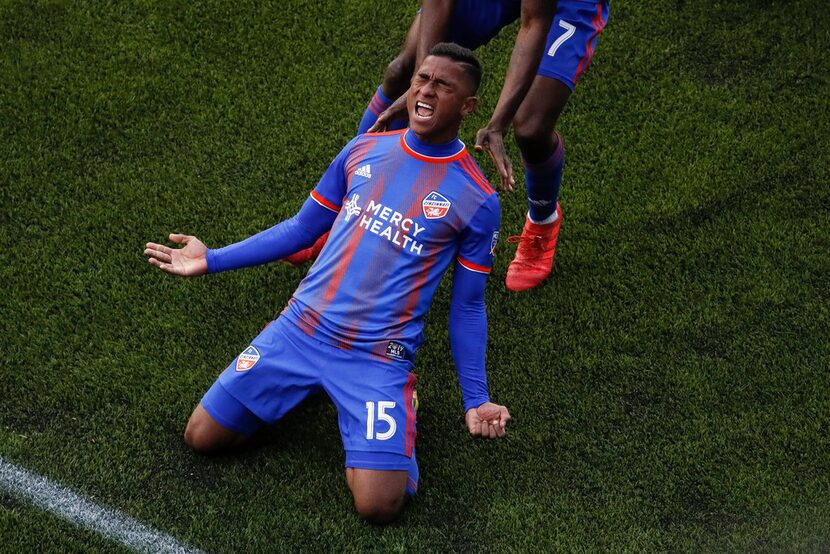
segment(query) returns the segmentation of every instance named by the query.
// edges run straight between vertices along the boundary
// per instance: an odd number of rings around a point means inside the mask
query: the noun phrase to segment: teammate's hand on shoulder
[[[485,438],[497,438],[504,437],[506,433],[506,424],[512,419],[506,407],[491,402],[487,402],[476,408],[472,408],[467,411],[465,415],[466,424],[470,433],[474,436],[481,436]]]
[[[169,240],[173,242],[184,246],[176,249],[154,243],[147,243],[144,253],[149,263],[170,274],[181,276],[191,277],[206,274],[208,270],[206,258],[207,247],[200,240],[193,236],[178,234],[169,234]]]
[[[504,190],[511,192],[514,190],[515,180],[513,176],[512,162],[505,151],[502,132],[497,130],[485,127],[479,130],[476,135],[476,142],[474,147],[477,152],[487,151],[494,163],[499,174],[501,187]]]
[[[372,133],[379,132],[383,132],[387,130],[392,121],[399,119],[405,119],[407,115],[407,99],[408,91],[394,101],[389,107],[380,114],[373,126],[369,128],[367,132]]]

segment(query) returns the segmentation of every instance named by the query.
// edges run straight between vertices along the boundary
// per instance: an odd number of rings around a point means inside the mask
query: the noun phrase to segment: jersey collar
[[[466,145],[457,137],[448,143],[438,144],[432,144],[426,143],[418,139],[416,135],[408,128],[407,131],[401,135],[401,144],[403,149],[409,154],[419,160],[434,163],[446,163],[458,160],[466,153]]]

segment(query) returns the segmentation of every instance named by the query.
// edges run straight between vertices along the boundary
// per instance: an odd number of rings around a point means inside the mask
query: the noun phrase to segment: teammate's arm
[[[492,158],[499,173],[502,187],[511,192],[515,184],[512,169],[512,164],[504,149],[503,137],[532,83],[544,49],[547,36],[555,13],[556,3],[549,0],[523,0],[521,7],[521,25],[516,39],[500,96],[496,107],[486,127],[477,132],[475,148],[479,152],[486,149]]]
[[[424,0],[420,15],[419,30],[415,68],[420,67],[421,63],[435,45],[445,40],[447,35],[455,4],[454,0]]]
[[[389,107],[380,114],[374,124],[369,128],[367,132],[372,133],[383,132],[388,130],[390,123],[398,119],[404,119],[407,115],[407,99],[409,88],[407,91],[393,102]]]

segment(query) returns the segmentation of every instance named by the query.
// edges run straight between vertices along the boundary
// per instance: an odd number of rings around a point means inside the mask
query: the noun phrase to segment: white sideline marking
[[[96,532],[137,552],[197,554],[202,552],[144,524],[122,513],[99,505],[62,486],[50,482],[47,478],[30,472],[6,461],[0,456],[0,488],[27,499],[44,510],[73,523],[78,526]]]

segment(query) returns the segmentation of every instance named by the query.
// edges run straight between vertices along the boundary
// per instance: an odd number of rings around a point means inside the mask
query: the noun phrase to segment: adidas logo
[[[359,176],[366,178],[372,178],[370,164],[365,165],[360,167],[355,170],[354,175]]]

